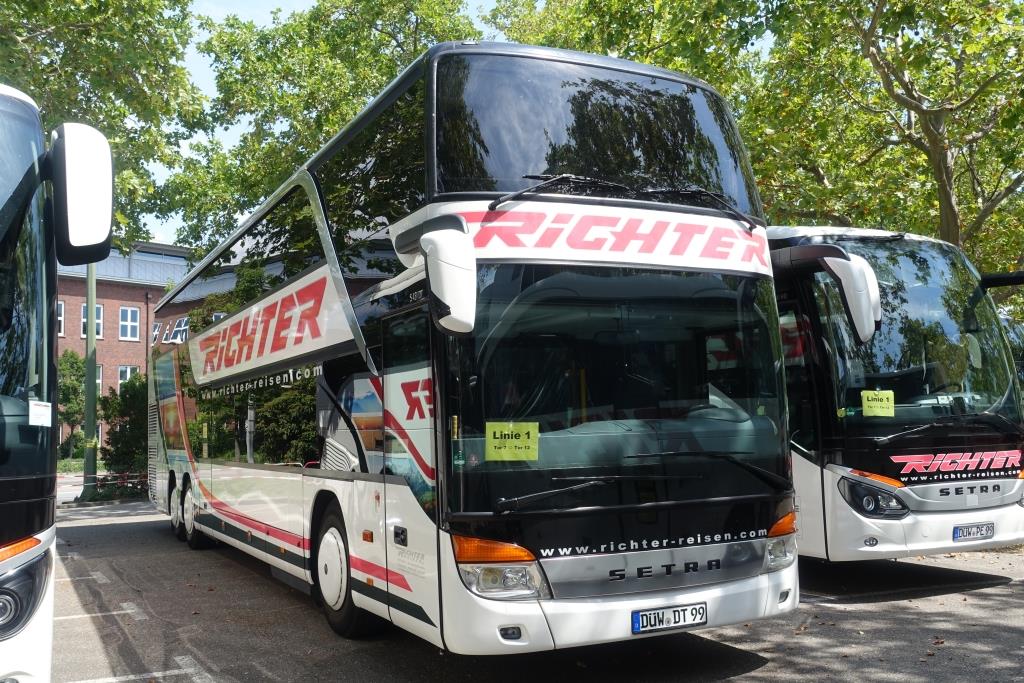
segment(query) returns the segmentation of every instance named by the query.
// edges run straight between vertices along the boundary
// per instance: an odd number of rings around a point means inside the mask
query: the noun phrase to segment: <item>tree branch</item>
[[[960,102],[952,105],[946,108],[948,112],[957,112],[970,106],[974,101],[988,90],[990,86],[1003,76],[1003,72],[999,71],[988,78],[969,96]]]
[[[992,195],[982,206],[979,212],[971,223],[963,233],[963,242],[966,242],[974,237],[978,233],[985,222],[1005,199],[1020,188],[1024,183],[1024,172],[1020,172],[1001,190]]]
[[[850,217],[846,215],[823,210],[813,209],[792,209],[785,207],[778,208],[780,214],[797,218],[806,218],[826,220],[832,224],[843,227],[854,227],[854,221]]]

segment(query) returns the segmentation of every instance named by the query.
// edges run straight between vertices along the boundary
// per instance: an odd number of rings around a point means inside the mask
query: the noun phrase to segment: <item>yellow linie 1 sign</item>
[[[539,457],[539,422],[486,422],[485,461],[537,461]]]
[[[890,390],[872,391],[874,390],[862,390],[861,394],[862,408],[864,417],[894,417],[895,409],[895,404],[894,391]]]

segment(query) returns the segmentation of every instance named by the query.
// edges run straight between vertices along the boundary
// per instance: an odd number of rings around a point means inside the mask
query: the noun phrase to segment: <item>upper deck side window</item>
[[[425,88],[421,77],[413,81],[407,89],[388,105],[373,114],[352,137],[339,146],[317,166],[314,172],[322,188],[335,249],[342,269],[348,277],[380,277],[393,275],[399,269],[393,258],[387,230],[389,225],[404,218],[423,205],[426,197]]]
[[[694,184],[725,195],[742,211],[755,216],[763,215],[746,152],[725,100],[710,90],[685,82],[590,65],[515,56],[486,54],[455,54],[442,56],[437,65],[437,192],[512,192],[538,182],[522,176],[570,173],[613,181],[639,190],[673,188]],[[613,196],[616,190],[588,188],[587,192]],[[651,200],[684,203],[655,194]],[[686,203],[705,204],[703,199],[686,197]]]
[[[249,227],[236,242],[212,262],[169,303],[167,310],[176,312],[175,319],[187,310],[189,331],[193,334],[200,332],[214,322],[237,312],[276,288],[324,260],[323,250],[306,193],[301,187],[295,187],[261,219]]]

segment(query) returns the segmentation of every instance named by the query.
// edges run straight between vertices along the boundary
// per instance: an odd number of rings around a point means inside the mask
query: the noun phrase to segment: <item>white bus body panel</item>
[[[236,465],[217,462],[211,465],[213,494],[217,499],[250,519],[266,523],[294,535],[302,535],[304,524],[302,513],[303,487],[302,468],[288,465],[247,467],[243,464]]]
[[[983,509],[930,512],[913,511],[904,518],[891,520],[867,518],[857,513],[843,498],[837,485],[843,475],[825,467],[823,474],[829,545],[828,558],[833,561],[853,561],[877,559],[892,559],[913,556],[994,548],[1021,543],[1024,539],[1024,507],[1016,503]],[[952,542],[952,530],[954,526],[993,522],[996,532],[992,539]],[[869,546],[864,542],[869,538],[877,539],[877,544]]]
[[[0,562],[0,574],[15,571],[49,550],[54,550],[50,554],[50,565],[44,595],[35,613],[22,631],[13,637],[0,642],[0,680],[13,679],[22,683],[46,683],[50,681],[53,650],[55,546],[56,526],[34,536],[42,542],[31,550],[18,555],[5,562]]]
[[[796,563],[785,569],[734,581],[714,583],[688,588],[592,598],[509,601],[486,599],[473,594],[463,585],[454,557],[450,536],[442,531],[440,541],[445,646],[457,654],[490,655],[549,650],[650,637],[680,632],[674,630],[638,635],[631,634],[631,614],[633,610],[706,602],[710,620],[700,629],[719,627],[787,613],[795,609],[799,600],[799,579]],[[499,628],[518,625],[523,635],[520,640],[504,640],[499,634]]]
[[[796,495],[797,521],[797,545],[800,555],[826,559],[826,537],[821,478],[823,470],[814,463],[791,449],[792,470]]]

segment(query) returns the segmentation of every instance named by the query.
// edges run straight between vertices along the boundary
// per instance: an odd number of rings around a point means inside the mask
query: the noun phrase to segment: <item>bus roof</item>
[[[34,109],[38,111],[39,107],[33,99],[23,92],[7,85],[0,83],[0,96],[4,96],[19,100],[31,105]]]

